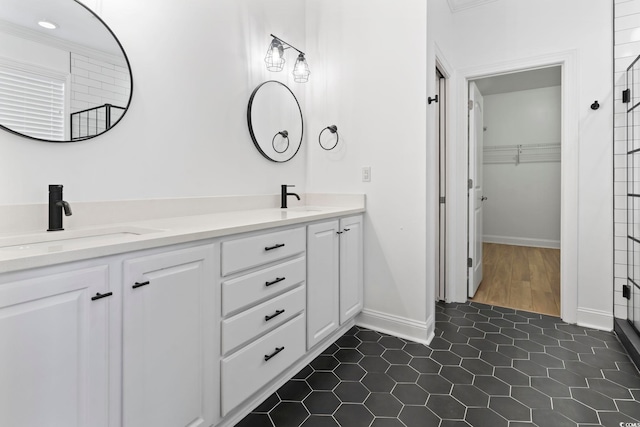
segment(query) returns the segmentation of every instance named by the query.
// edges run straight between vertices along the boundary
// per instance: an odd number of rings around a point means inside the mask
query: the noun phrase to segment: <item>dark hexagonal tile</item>
[[[505,314],[503,317],[515,323],[528,323],[528,319],[525,317],[521,316],[517,314]]]
[[[334,357],[339,361],[343,363],[356,363],[362,359],[363,355],[358,351],[354,349],[340,349],[335,353],[333,357]]]
[[[486,333],[482,331],[473,327],[461,327],[458,332],[468,337],[473,338],[484,338],[485,334]]]
[[[376,342],[362,342],[357,348],[358,351],[364,355],[379,356],[385,351],[385,348],[380,344]]]
[[[511,338],[515,339],[528,340],[528,334],[525,332],[518,330],[514,328],[506,328],[506,327],[501,329],[501,333]]]
[[[331,415],[340,405],[340,401],[333,392],[327,391],[314,391],[304,399],[303,403],[307,409],[312,414],[318,414]]]
[[[566,332],[553,328],[548,328],[543,330],[543,335],[549,336],[560,340],[573,340],[573,335],[570,334]]]
[[[467,344],[453,344],[451,348],[452,352],[463,358],[475,358],[479,357],[480,351],[477,349]]]
[[[334,369],[334,368],[338,366],[339,362],[335,357],[326,355],[322,355],[315,358],[310,364],[313,369],[317,371],[330,371]]]
[[[548,336],[546,335],[530,333],[529,338],[530,340],[545,346],[559,346],[559,340]]]
[[[460,357],[450,352],[444,351],[433,351],[431,358],[442,365],[459,365],[461,361]]]
[[[442,331],[443,333],[446,332],[454,333],[458,332],[458,326],[453,324],[448,321],[444,322],[436,322],[435,327],[438,330]]]
[[[593,354],[593,351],[591,347],[585,344],[573,340],[567,341],[563,340],[559,340],[560,346],[576,353],[589,353]]]
[[[570,387],[586,387],[587,383],[585,378],[570,371],[565,369],[548,369],[549,377],[554,379],[557,381]]]
[[[280,401],[280,399],[276,393],[273,393],[266,399],[257,407],[253,410],[253,412],[260,413],[266,413],[268,412],[276,406]]]
[[[406,384],[402,383],[396,385],[391,393],[395,396],[403,403],[407,405],[424,405],[426,402],[428,397],[428,393],[420,387],[415,384]]]
[[[498,345],[495,343],[490,341],[483,338],[471,338],[468,343],[470,345],[476,348],[481,351],[491,351],[495,352],[497,349]]]
[[[383,336],[379,333],[371,330],[362,330],[354,335],[362,341],[371,341],[376,342]]]
[[[496,367],[494,372],[494,376],[500,379],[506,383],[515,386],[529,386],[529,378],[528,376],[513,368],[509,367]]]
[[[565,368],[570,371],[575,373],[585,378],[602,378],[602,371],[599,369],[582,362],[578,361],[565,361]]]
[[[586,329],[587,328],[576,325],[570,324],[556,324],[556,329],[569,333],[573,335],[586,335]]]
[[[505,418],[511,421],[531,421],[531,409],[510,397],[491,396],[490,400],[489,407],[497,413],[501,415]]]
[[[514,342],[514,346],[515,346],[524,350],[528,352],[544,352],[545,350],[544,346],[535,342],[527,340],[515,339]]]
[[[568,427],[576,427],[576,423],[573,422],[567,418],[563,415],[556,411],[548,409],[532,409],[532,418],[533,422],[539,426]]]
[[[625,372],[609,370],[604,370],[603,372],[605,377],[609,380],[624,387],[632,389],[640,389],[640,376],[631,374]]]
[[[463,317],[453,317],[449,322],[457,326],[473,326],[474,322],[471,320],[467,319]]]
[[[430,358],[414,357],[409,364],[413,368],[420,373],[438,373],[440,370],[442,365],[441,365]]]
[[[616,362],[616,364],[618,368],[621,372],[625,372],[631,375],[633,375],[638,376],[639,374],[638,370],[635,365],[631,362]]]
[[[529,323],[516,323],[513,328],[520,330],[529,334],[540,334],[542,333],[542,329],[536,326],[528,324]]]
[[[575,400],[571,399],[553,398],[553,409],[566,417],[578,423],[598,424],[599,420],[596,411]]]
[[[459,304],[457,310],[466,313],[477,313],[479,312],[479,308],[475,307],[474,305],[462,304],[460,306]]]
[[[440,418],[439,418],[425,406],[405,406],[402,410],[399,416],[400,420],[408,427],[414,427],[437,426],[440,422]]]
[[[510,345],[514,344],[513,343],[513,339],[505,335],[503,335],[499,333],[487,333],[485,337],[488,340],[497,344]]]
[[[614,399],[628,399],[632,398],[630,391],[626,388],[612,382],[607,379],[588,379],[588,383],[590,388],[607,396]]]
[[[367,373],[361,382],[372,392],[389,392],[394,388],[395,382],[387,374],[383,373]]]
[[[440,337],[434,337],[429,345],[431,349],[436,350],[449,350],[451,346],[451,342],[447,341]]]
[[[546,353],[555,357],[563,361],[578,361],[579,359],[578,353],[568,349],[561,347],[546,347]]]
[[[280,402],[269,414],[276,427],[287,425],[299,425],[310,415],[301,402]]]
[[[528,359],[530,354],[526,351],[514,346],[510,345],[498,345],[498,352],[503,354],[508,357],[512,359]]]
[[[278,389],[277,393],[281,400],[294,401],[300,401],[304,399],[312,390],[304,380],[291,380],[286,383]]]
[[[497,352],[487,351],[482,351],[480,358],[481,359],[494,366],[512,366],[512,359],[502,354]]]
[[[345,402],[354,403],[363,403],[366,398],[369,394],[369,390],[360,382],[346,382],[342,381],[335,389],[334,392],[338,397],[341,401]]]
[[[271,420],[267,414],[250,413],[237,424],[236,423],[235,427],[273,427]]]
[[[474,380],[473,385],[477,387],[492,396],[508,396],[510,388],[509,385],[498,379],[494,377],[490,376],[476,376]]]
[[[322,355],[332,355],[340,348],[334,343],[333,343],[324,350],[323,351],[321,354]]]
[[[493,366],[480,359],[464,359],[461,364],[461,366],[473,374],[478,375],[492,375],[494,370]]]
[[[440,425],[440,427],[470,427],[470,426],[466,421],[460,420],[443,420]]]
[[[489,397],[486,393],[475,386],[471,385],[463,385],[455,384],[451,393],[452,397],[453,396],[461,402],[468,407],[482,407],[486,408],[488,405]]]
[[[570,392],[569,387],[554,380],[550,378],[532,377],[531,380],[531,386],[536,389],[551,397],[570,397]]]
[[[511,396],[525,405],[530,408],[534,408],[551,409],[551,398],[548,396],[530,387],[522,387],[514,386],[511,390]]]
[[[405,425],[397,418],[375,418],[371,426],[372,427],[405,427]]]
[[[636,401],[617,401],[617,405],[620,412],[631,417],[637,419],[635,420],[640,420],[640,402]]]
[[[355,348],[362,342],[355,336],[349,336],[345,335],[341,337],[334,343],[339,347],[342,348]]]
[[[489,318],[501,318],[503,317],[503,313],[496,311],[492,308],[488,308],[490,309],[480,309],[479,314],[483,315]]]
[[[586,335],[586,336],[581,335],[577,335],[573,338],[578,342],[581,343],[593,348],[607,348],[607,346],[605,342],[604,341],[594,337]]]
[[[381,357],[377,356],[366,356],[360,360],[359,365],[363,368],[368,372],[386,372],[386,371],[390,365],[388,362]]]
[[[599,369],[617,369],[616,363],[612,361],[606,359],[600,358],[594,354],[579,354],[578,356],[580,361],[588,364]]]
[[[451,396],[447,395],[430,395],[426,406],[439,417],[445,419],[456,419],[460,420],[464,418],[466,408]]]
[[[474,376],[469,372],[461,367],[455,366],[445,366],[440,370],[440,375],[455,384],[472,384]]]
[[[456,307],[445,307],[443,313],[451,317],[462,317],[465,315],[465,311],[460,310]]]
[[[547,368],[544,367],[530,360],[513,360],[513,367],[518,370],[530,376],[535,376],[542,377],[547,376]]]
[[[397,417],[399,414],[403,406],[401,402],[396,399],[393,395],[386,393],[371,393],[364,403],[365,405],[373,415],[381,417]]]
[[[469,338],[465,335],[458,332],[449,332],[445,331],[442,335],[441,338],[453,344],[465,344],[467,343]]]
[[[361,330],[358,326],[354,326],[350,328],[344,335],[349,335],[354,336],[354,335]]]
[[[412,356],[417,357],[427,357],[431,355],[432,351],[429,347],[421,344],[417,344],[409,343],[404,346],[403,350]]]
[[[617,410],[616,406],[612,398],[607,397],[602,394],[590,389],[584,388],[575,388],[571,390],[572,398],[596,410],[614,411]]]
[[[409,382],[413,383],[417,380],[419,373],[408,365],[391,365],[386,373],[393,379],[397,382]]]
[[[382,358],[383,358],[392,364],[399,364],[397,365],[406,364],[411,360],[411,356],[407,353],[402,350],[392,349],[388,349],[382,354]]]
[[[549,368],[564,368],[564,364],[561,360],[554,357],[545,353],[530,353],[530,360],[544,367]]]
[[[306,379],[312,372],[313,374],[313,369],[308,365],[305,366],[305,367],[300,370],[297,374],[293,376],[293,379]]]
[[[545,328],[554,328],[556,325],[558,319],[540,318],[542,319],[532,319],[528,322],[531,324],[539,327],[544,329]]]
[[[333,372],[318,371],[309,376],[306,381],[313,390],[332,390],[340,381]]]
[[[334,374],[342,380],[353,381],[358,381],[362,379],[366,373],[366,371],[356,364],[341,363],[334,371]]]
[[[384,348],[389,349],[401,349],[405,346],[405,342],[400,339],[396,337],[388,336],[384,336],[386,337],[383,337],[378,341]]]
[[[638,422],[638,419],[633,418],[621,413],[617,411],[613,412],[608,412],[602,411],[598,413],[600,419],[601,425],[607,426],[616,427],[620,426],[620,423],[626,424],[627,423],[631,423]]]
[[[480,314],[472,313],[468,313],[464,316],[468,319],[473,321],[477,323],[488,322],[489,318]]]
[[[465,418],[467,422],[473,426],[507,427],[508,423],[507,420],[502,417],[492,410],[488,408],[468,408]]]
[[[368,409],[362,404],[342,404],[335,413],[334,417],[341,426],[364,427],[368,427],[374,419],[374,417]]]
[[[500,318],[490,318],[489,322],[501,328],[501,330],[504,329],[510,329],[514,327],[514,323],[506,319]]]
[[[312,415],[299,427],[340,427],[336,420],[333,417],[324,415]]]
[[[482,331],[486,333],[497,333],[501,330],[500,329],[499,327],[491,323],[477,323],[473,326],[477,329]]]
[[[421,374],[417,380],[417,384],[429,393],[432,394],[449,394],[453,386],[451,382],[437,374]]]

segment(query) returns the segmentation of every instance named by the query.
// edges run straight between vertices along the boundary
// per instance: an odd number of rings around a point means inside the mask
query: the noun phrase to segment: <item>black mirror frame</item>
[[[134,81],[131,66],[125,50],[119,40],[109,26],[92,10],[78,0],[71,0],[86,10],[91,14],[102,24],[115,40],[119,47],[123,55],[127,65],[131,85],[130,88],[129,98],[123,114],[120,117],[110,128],[99,134],[79,138],[72,140],[59,141],[37,138],[27,135],[21,133],[6,127],[0,124],[0,128],[16,135],[36,141],[54,143],[71,143],[85,141],[102,135],[106,133],[118,124],[126,114],[130,106],[133,95]]]
[[[287,85],[275,80],[269,80],[262,83],[255,88],[250,97],[247,110],[247,119],[249,132],[252,140],[256,148],[260,153],[264,157],[272,162],[281,163],[287,162],[295,157],[300,149],[301,148],[304,134],[304,122],[301,107],[295,95]],[[287,89],[297,104],[300,115],[301,127],[301,134],[297,149],[287,160],[277,160],[270,157],[263,151],[258,142],[253,129],[251,114],[253,101],[257,93],[261,87],[268,83],[276,83]]]

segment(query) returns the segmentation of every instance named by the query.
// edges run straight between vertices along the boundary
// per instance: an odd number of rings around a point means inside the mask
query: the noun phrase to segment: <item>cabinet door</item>
[[[340,235],[340,325],[353,317],[361,311],[363,307],[363,226],[362,215],[346,218],[340,220],[340,230],[343,232]]]
[[[125,427],[152,426],[156,427],[209,426],[213,423],[215,398],[213,385],[215,380],[214,327],[216,323],[214,293],[214,246],[203,246],[173,251],[124,262],[123,365],[123,421]]]
[[[108,424],[108,346],[109,298],[91,299],[98,293],[108,293],[108,267],[100,266],[0,285],[0,425],[34,427],[44,426],[77,427],[102,427]]]
[[[307,349],[311,348],[338,328],[339,324],[339,249],[338,220],[308,226],[307,247]]]

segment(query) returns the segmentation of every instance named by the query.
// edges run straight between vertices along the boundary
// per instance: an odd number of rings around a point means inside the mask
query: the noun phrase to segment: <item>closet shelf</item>
[[[521,163],[561,162],[561,143],[547,143],[545,144],[526,144],[483,146],[483,164],[512,164],[517,165]]]

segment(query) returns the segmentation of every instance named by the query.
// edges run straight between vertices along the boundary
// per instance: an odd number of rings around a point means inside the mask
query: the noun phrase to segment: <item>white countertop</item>
[[[171,245],[253,231],[298,224],[364,212],[365,208],[361,206],[341,207],[315,206],[304,206],[285,209],[273,208],[248,210],[146,220],[127,223],[107,224],[99,226],[78,228],[71,230],[25,234],[4,234],[0,239],[0,273],[34,268]]]

